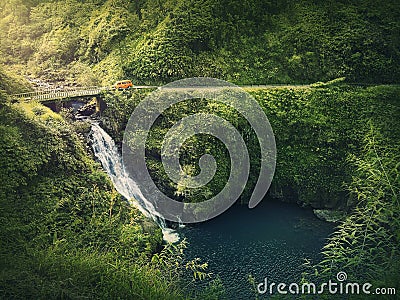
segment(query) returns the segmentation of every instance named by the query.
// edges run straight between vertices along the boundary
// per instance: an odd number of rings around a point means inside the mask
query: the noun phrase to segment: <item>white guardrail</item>
[[[82,87],[80,88],[76,88],[54,89],[47,89],[39,91],[25,93],[17,94],[12,95],[13,98],[23,100],[41,100],[39,101],[47,100],[60,99],[73,97],[97,95],[98,94],[105,90],[107,90],[110,88],[98,87]]]

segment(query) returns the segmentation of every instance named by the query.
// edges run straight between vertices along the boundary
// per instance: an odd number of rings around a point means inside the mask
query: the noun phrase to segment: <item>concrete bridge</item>
[[[72,106],[74,102],[87,102],[95,98],[96,100],[96,112],[102,112],[106,106],[101,96],[103,92],[111,91],[115,91],[115,88],[109,87],[101,87],[96,86],[92,87],[80,87],[59,89],[61,88],[48,89],[37,91],[12,95],[12,99],[15,101],[38,101],[52,109],[53,111],[58,112],[63,108],[68,108]],[[154,86],[135,86],[130,88],[130,90],[144,89],[157,88]]]
[[[19,101],[28,101],[32,100],[44,102],[68,101],[76,98],[95,97],[100,96],[103,92],[108,91],[113,91],[117,90],[113,87],[101,87],[96,86],[92,87],[84,87],[62,88],[64,89],[57,88],[53,88],[32,92],[17,94],[12,95],[12,99]],[[306,88],[312,86],[316,84],[269,84],[265,85],[248,85],[238,86],[246,90],[262,89],[281,88]],[[129,89],[145,89],[162,88],[164,87],[152,86],[134,86]],[[356,86],[368,86],[373,84],[347,83]]]
[[[64,107],[70,107],[71,103],[75,101],[82,102],[86,102],[96,97],[96,111],[102,111],[105,107],[105,103],[102,101],[101,96],[104,92],[117,90],[113,87],[104,87],[94,86],[92,87],[87,87],[53,88],[46,89],[38,91],[16,94],[11,96],[14,101],[38,101],[49,107],[54,111],[59,112]],[[306,87],[310,85],[258,85],[240,86],[244,89],[261,89],[268,88],[291,87]],[[129,88],[131,90],[159,88],[156,86],[134,86]]]
[[[80,87],[60,89],[59,88],[53,89],[47,89],[39,91],[17,94],[12,95],[12,99],[19,101],[30,101],[32,100],[42,102],[50,102],[77,99],[75,98],[95,97],[100,96],[103,92],[115,90],[114,88],[106,87]],[[155,88],[155,86],[134,86],[129,89],[144,89]]]

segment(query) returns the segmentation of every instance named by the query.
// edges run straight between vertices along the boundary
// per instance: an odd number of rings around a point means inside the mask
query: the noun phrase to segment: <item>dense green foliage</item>
[[[0,91],[3,92],[10,94],[10,93],[27,92],[31,90],[31,88],[29,85],[24,79],[17,76],[13,74],[10,74],[5,71],[4,71],[2,67],[0,67]],[[5,99],[0,100],[5,102]]]
[[[0,228],[0,298],[24,299],[31,298],[79,298],[176,299],[183,297],[177,289],[177,282],[164,274],[163,267],[149,260],[161,242],[161,231],[134,208],[130,207],[114,189],[108,177],[88,155],[77,132],[59,116],[39,104],[10,105],[3,102],[0,108],[0,171],[1,186],[0,191]],[[172,271],[169,265],[168,272]]]
[[[400,74],[400,2],[396,0],[378,1],[289,0],[279,1],[247,0],[86,0],[7,0],[0,3],[0,209],[0,296],[12,298],[114,298],[175,299],[184,297],[176,279],[184,266],[180,246],[170,246],[153,256],[161,240],[161,232],[120,197],[100,168],[88,155],[79,132],[87,130],[84,125],[70,124],[38,103],[9,104],[5,95],[30,90],[20,77],[11,76],[2,69],[12,69],[20,74],[51,81],[64,81],[82,85],[109,85],[116,79],[131,78],[136,83],[162,83],[185,77],[200,76],[218,77],[238,84],[309,83],[342,78],[351,83],[398,83]],[[352,281],[367,280],[378,286],[399,286],[400,230],[399,213],[400,88],[395,86],[354,87],[333,82],[329,84],[316,84],[311,87],[249,90],[268,116],[274,130],[278,149],[277,169],[271,189],[272,196],[320,208],[340,208],[349,214],[323,249],[324,258],[316,267],[315,276],[332,279],[338,271],[346,271]],[[236,126],[246,141],[252,164],[251,174],[242,200],[248,199],[257,178],[259,165],[259,147],[253,131],[236,110],[217,102],[198,99],[183,102],[167,110],[153,126],[147,145],[147,163],[155,181],[167,194],[180,200],[201,201],[219,192],[226,182],[230,167],[226,149],[213,136],[197,135],[186,142],[181,149],[181,163],[186,174],[194,175],[199,172],[198,159],[204,152],[216,157],[218,170],[212,181],[203,189],[185,189],[184,180],[176,184],[167,178],[160,161],[161,139],[174,122],[189,114],[203,112],[218,114]],[[105,93],[108,108],[102,118],[104,127],[120,142],[130,113],[149,91]],[[201,277],[206,266],[193,262],[185,266]],[[218,296],[220,291],[217,284],[209,290]]]
[[[356,207],[350,216],[341,224],[325,246],[323,251],[324,259],[316,268],[322,273],[318,276],[323,278],[334,277],[337,272],[345,269],[349,277],[349,281],[368,282],[372,283],[374,287],[395,287],[397,292],[400,287],[400,274],[399,270],[400,252],[400,205],[399,201],[400,187],[400,146],[399,139],[394,142],[381,133],[381,128],[376,128],[373,122],[369,122],[370,129],[366,134],[363,142],[364,146],[362,153],[358,156],[350,156],[348,160],[354,168],[352,181],[348,186],[351,195],[358,200]]]
[[[365,88],[344,86],[304,88],[256,89],[249,91],[263,108],[274,130],[278,154],[277,167],[271,191],[275,197],[290,199],[319,208],[340,208],[346,210],[354,206],[357,201],[349,197],[345,184],[349,184],[354,173],[354,166],[348,163],[349,155],[360,155],[364,137],[368,132],[368,122],[373,122],[384,137],[393,142],[399,139],[398,122],[399,109],[398,102],[400,91],[398,87],[381,86]],[[160,183],[168,194],[173,195],[180,194],[178,185],[169,180],[164,172],[160,161],[161,145],[165,133],[177,120],[191,114],[204,112],[216,114],[224,118],[237,127],[247,143],[252,163],[252,171],[244,199],[246,199],[258,177],[259,152],[258,143],[253,132],[246,121],[237,111],[220,103],[200,100],[184,101],[165,111],[154,125],[147,144],[148,166],[154,173],[154,180]],[[192,201],[201,201],[223,188],[230,170],[229,157],[223,146],[218,144],[218,140],[209,136],[197,136],[183,144],[181,162],[193,175],[198,171],[198,158],[206,152],[215,155],[220,171],[207,190],[190,191]],[[109,108],[103,114],[104,125],[117,141],[121,142],[123,130],[130,115],[138,103],[145,96],[146,92],[104,95]]]
[[[102,83],[109,86],[113,80],[129,77],[139,83],[157,83],[190,76],[208,76],[221,78],[240,84],[291,83],[308,83],[344,77],[351,82],[367,82],[389,83],[398,82],[400,71],[399,33],[400,25],[400,3],[395,0],[380,2],[372,1],[326,1],[310,0],[302,1],[184,0],[138,0],[133,2],[117,0],[66,1],[34,0],[30,1],[8,0],[0,3],[0,51],[3,63],[11,65],[21,73],[53,80],[65,80],[87,85]]]
[[[275,176],[276,192],[286,198],[285,188],[294,189],[301,202],[311,204],[315,207],[320,206],[322,202],[324,207],[351,207],[354,203],[348,199],[343,183],[349,183],[354,173],[354,168],[346,162],[349,155],[358,155],[365,135],[368,131],[367,123],[372,121],[389,140],[393,142],[398,140],[400,134],[397,129],[399,110],[398,101],[400,94],[399,88],[382,86],[367,88],[336,87],[292,90],[291,89],[256,91],[251,93],[264,108],[274,129],[278,150],[277,170]]]

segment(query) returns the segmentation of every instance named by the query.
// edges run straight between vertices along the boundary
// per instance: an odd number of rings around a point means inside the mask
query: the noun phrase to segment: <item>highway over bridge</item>
[[[12,99],[19,101],[28,101],[33,100],[41,102],[50,102],[67,101],[79,98],[96,97],[100,96],[103,92],[110,91],[115,91],[115,87],[101,87],[96,86],[92,87],[80,87],[62,88],[64,89],[56,88],[52,88],[31,92],[11,95]],[[252,85],[238,86],[246,90],[262,89],[281,88],[306,88],[311,86],[315,86],[315,84],[270,84],[266,85]],[[158,88],[165,89],[161,86],[134,86],[129,88],[130,90],[147,89],[153,89]],[[367,86],[375,84],[348,83],[357,86]],[[206,87],[197,87],[201,89]]]
[[[58,88],[51,88],[38,91],[16,94],[12,94],[12,99],[19,101],[28,101],[33,100],[41,102],[52,102],[65,100],[66,101],[71,100],[77,98],[94,97],[99,96],[104,92],[109,91],[115,91],[115,88],[111,87],[101,87],[95,86],[93,87],[88,87]],[[290,88],[307,87],[310,85],[296,85],[278,84],[273,85],[252,85],[240,86],[241,88],[246,89],[253,89],[276,88]],[[149,89],[160,88],[157,86],[134,86],[129,88],[130,90],[145,89]],[[198,88],[204,88],[203,86]]]
[[[94,86],[92,87],[79,87],[57,88],[52,88],[31,92],[16,94],[11,95],[12,99],[17,102],[32,101],[37,101],[42,103],[51,108],[53,111],[58,112],[64,107],[71,107],[72,103],[76,101],[81,102],[86,102],[91,99],[96,98],[96,112],[102,112],[106,106],[101,97],[103,93],[116,91],[115,87],[104,87]],[[280,88],[302,88],[311,86],[309,85],[297,85],[275,84],[273,85],[254,85],[238,86],[246,90]],[[130,90],[149,89],[154,89],[159,88],[163,90],[166,89],[182,89],[195,90],[220,88],[224,88],[223,86],[217,87],[206,87],[202,86],[196,87],[187,87],[180,88],[174,87],[152,86],[133,86],[128,89]]]

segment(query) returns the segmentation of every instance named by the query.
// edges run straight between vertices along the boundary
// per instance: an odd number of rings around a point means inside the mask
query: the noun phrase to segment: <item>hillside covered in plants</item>
[[[93,299],[183,299],[194,291],[184,291],[180,279],[184,274],[200,274],[201,269],[196,262],[185,262],[182,252],[186,245],[184,241],[176,245],[162,246],[162,234],[158,226],[133,207],[116,191],[107,175],[93,158],[87,147],[86,137],[91,124],[81,122],[71,123],[69,119],[36,102],[12,104],[8,95],[2,92],[0,96],[0,236],[0,299],[55,299],[59,298],[76,299],[86,298]],[[205,289],[201,294],[192,294],[193,298],[202,299],[213,295],[212,290]],[[12,83],[17,79],[1,72],[1,77]]]
[[[223,287],[217,279],[200,291],[191,289],[196,281],[190,279],[208,277],[207,263],[184,260],[186,243],[162,245],[162,231],[118,194],[100,164],[96,162],[87,142],[90,122],[75,122],[70,110],[63,110],[58,114],[36,101],[18,101],[11,95],[34,89],[26,80],[61,86],[110,86],[116,79],[131,79],[136,84],[161,84],[185,77],[206,76],[219,78],[241,85],[285,84],[280,87],[245,87],[265,112],[274,131],[277,147],[277,165],[269,196],[310,208],[341,212],[334,234],[326,238],[320,261],[307,264],[309,271],[302,274],[302,280],[318,282],[333,279],[339,271],[346,271],[349,281],[370,282],[376,287],[393,287],[400,291],[400,206],[399,202],[400,184],[400,1],[378,1],[262,0],[131,0],[7,0],[0,3],[0,298],[23,299],[31,298],[176,299],[223,299]],[[194,135],[182,146],[180,161],[185,172],[182,176],[199,174],[199,159],[204,153],[213,154],[219,166],[214,177],[204,188],[185,189],[184,185],[170,180],[163,168],[160,156],[163,138],[168,130],[181,118],[196,113],[210,113],[220,116],[236,127],[245,141],[251,160],[250,177],[239,203],[246,203],[257,179],[260,162],[259,144],[248,122],[233,108],[208,99],[197,98],[176,104],[162,114],[151,129],[146,146],[146,163],[153,179],[162,191],[180,201],[199,202],[208,199],[224,187],[230,171],[229,155],[218,139],[205,135]],[[97,120],[117,143],[121,143],[129,115],[151,90],[106,91],[100,96],[108,106]]]
[[[137,83],[158,83],[186,77],[205,76],[220,78],[239,84],[294,83],[310,83],[344,77],[350,82],[365,83],[392,83],[398,81],[400,73],[400,42],[399,35],[400,5],[398,1],[325,1],[313,0],[295,1],[289,0],[275,1],[253,0],[189,0],[139,0],[133,1],[111,0],[69,1],[43,0],[7,0],[0,3],[0,43],[1,63],[12,66],[18,73],[36,78],[71,82],[86,86],[91,85],[109,85],[118,79],[129,77]]]

